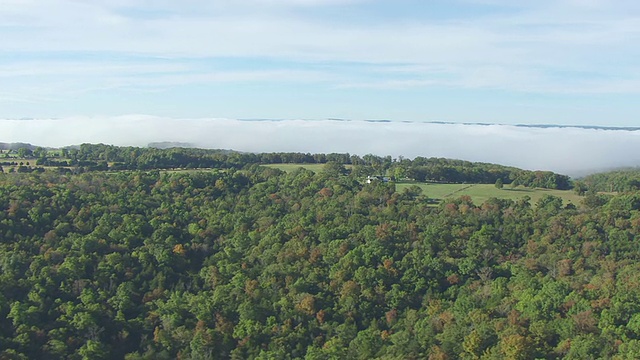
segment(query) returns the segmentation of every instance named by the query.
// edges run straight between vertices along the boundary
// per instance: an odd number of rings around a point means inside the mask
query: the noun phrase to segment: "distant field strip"
[[[535,188],[527,188],[523,187],[511,188],[507,185],[502,189],[498,189],[492,184],[445,184],[423,183],[408,182],[406,183],[396,183],[396,190],[400,192],[406,188],[413,185],[419,186],[423,190],[423,194],[430,198],[442,201],[447,198],[467,195],[471,197],[476,204],[480,204],[490,198],[518,200],[528,195],[531,199],[531,203],[534,204],[545,195],[550,195],[557,196],[563,199],[565,205],[571,203],[577,206],[581,203],[582,198],[570,190],[558,190]]]
[[[445,198],[448,197],[452,196],[460,192],[468,189],[474,186],[475,186],[475,184],[471,184],[471,185],[466,186],[457,190],[450,194],[444,196]]]
[[[325,165],[325,164],[308,164],[304,163],[302,164],[295,164],[297,163],[290,164],[265,164],[262,166],[279,169],[286,172],[290,172],[296,170],[301,167],[314,172],[317,173],[322,171]],[[348,169],[352,167],[352,165],[348,164],[343,166]]]
[[[565,205],[570,203],[579,206],[581,202],[582,198],[570,190],[557,190],[549,189],[520,187],[512,188],[506,184],[503,189],[496,188],[494,184],[452,184],[408,182],[396,182],[396,191],[401,192],[406,188],[415,185],[423,189],[423,194],[434,200],[441,201],[447,198],[458,197],[465,195],[469,195],[476,204],[481,204],[490,198],[508,199],[517,200],[527,196],[531,198],[530,202],[534,204],[545,195],[551,195],[561,197]],[[293,171],[301,167],[316,172],[321,172],[325,164],[267,164],[263,166],[279,169],[288,172]],[[352,165],[344,165],[347,169]]]

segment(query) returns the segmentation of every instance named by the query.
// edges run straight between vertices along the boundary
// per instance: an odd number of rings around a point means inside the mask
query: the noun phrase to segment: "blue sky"
[[[539,1],[463,0],[440,1],[420,0],[92,0],[0,0],[0,118],[94,116],[141,114],[179,118],[288,118],[315,119],[332,118],[470,122],[579,124],[591,125],[640,126],[640,1],[567,0]]]

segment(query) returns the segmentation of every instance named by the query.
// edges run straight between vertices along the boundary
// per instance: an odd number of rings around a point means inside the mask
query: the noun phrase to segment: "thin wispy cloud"
[[[622,117],[614,119],[583,118],[584,113],[567,111],[581,102],[593,104],[597,96],[635,96],[640,92],[640,76],[635,59],[640,56],[640,5],[633,1],[457,1],[274,0],[224,1],[140,1],[0,0],[0,93],[15,93],[17,98],[29,98],[28,89],[40,81],[38,96],[54,98],[53,102],[43,101],[34,115],[8,97],[0,98],[6,116],[85,114],[100,99],[111,102],[112,115],[135,111],[162,115],[146,97],[137,102],[147,104],[142,109],[114,99],[132,96],[128,92],[157,85],[155,102],[168,103],[177,92],[195,95],[212,92],[225,98],[215,105],[176,102],[173,107],[184,115],[243,116],[233,91],[226,95],[225,88],[230,85],[242,90],[248,103],[254,103],[254,115],[291,117],[281,104],[317,98],[319,103],[296,115],[303,117],[349,116],[330,92],[341,89],[339,98],[351,105],[351,112],[370,117],[393,117],[403,121],[407,113],[396,109],[411,107],[411,120],[436,120],[475,121],[478,108],[448,118],[446,105],[424,108],[420,99],[444,91],[467,102],[487,102],[495,108],[533,95],[538,106],[547,103],[551,109],[562,99],[568,105],[561,115],[548,111],[525,115],[543,122],[604,123],[630,124],[635,120],[629,115],[640,106],[626,99],[620,100]],[[524,114],[517,114],[513,106],[506,112],[485,114],[518,123]],[[265,90],[260,86],[272,86],[281,101],[269,102],[258,99]],[[389,105],[383,114],[369,104],[388,101]],[[117,93],[103,94],[105,87]],[[598,113],[606,112],[604,105]]]

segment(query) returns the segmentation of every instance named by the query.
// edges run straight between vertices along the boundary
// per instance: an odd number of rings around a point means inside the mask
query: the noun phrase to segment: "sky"
[[[292,119],[389,119],[395,121],[432,121],[623,126],[640,126],[640,1],[634,0],[217,0],[0,0],[0,119],[37,118],[83,118],[120,117],[135,114],[161,118]]]

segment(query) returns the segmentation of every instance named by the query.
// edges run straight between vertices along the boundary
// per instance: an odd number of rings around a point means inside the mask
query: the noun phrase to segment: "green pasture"
[[[19,156],[17,150],[0,150],[0,159],[7,157],[10,158],[19,158]],[[49,157],[58,158],[62,157],[63,153],[62,149],[51,149],[46,151],[46,155]],[[33,157],[29,158],[33,160]]]
[[[3,166],[5,172],[7,172],[12,168],[17,169],[20,165],[21,164],[24,166],[28,166],[35,167],[36,165],[36,159],[28,158],[29,159],[23,158],[6,158],[2,157],[1,159],[0,157],[0,164],[4,162],[14,162],[18,165],[0,165],[1,166]]]
[[[11,162],[22,163],[26,165],[26,163],[28,163],[34,166],[37,160],[38,159],[30,158],[26,158],[10,157],[8,158],[0,157],[0,162]]]
[[[322,171],[325,165],[326,164],[266,164],[262,166],[264,166],[281,170],[286,172],[290,172],[296,170],[301,167],[314,172],[317,173]],[[348,165],[344,165],[347,169],[353,167],[349,163]]]
[[[443,184],[427,183],[401,182],[396,184],[396,189],[399,193],[409,186],[415,185],[419,186],[427,197],[441,201],[447,198],[456,198],[465,195],[470,196],[475,204],[481,204],[489,198],[493,198],[517,200],[527,196],[531,198],[530,203],[534,204],[545,195],[551,195],[561,197],[565,205],[571,203],[579,207],[582,198],[570,190],[559,190],[536,188],[528,188],[520,186],[515,188],[505,185],[503,189],[498,189],[492,184]]]
[[[13,168],[15,171],[21,165],[29,167],[37,167],[47,169],[56,169],[60,166],[37,165],[36,163],[39,159],[31,158],[21,158],[16,156],[7,158],[3,157],[5,156],[0,156],[0,165],[4,162],[13,162],[17,165],[1,165],[5,173],[11,171],[9,170]],[[60,157],[56,157],[51,160],[60,161],[67,161],[70,159]],[[72,168],[69,166],[62,166],[66,168]]]
[[[437,201],[441,201],[447,198],[456,198],[465,195],[470,196],[476,204],[481,204],[490,198],[495,198],[517,200],[527,196],[531,198],[530,203],[534,204],[545,195],[552,195],[557,196],[563,199],[565,205],[571,203],[579,207],[582,198],[570,190],[559,190],[536,188],[528,188],[520,186],[515,188],[505,185],[502,190],[497,188],[492,184],[448,184],[409,182],[396,182],[396,191],[401,192],[409,186],[416,185],[422,188],[424,195]],[[288,172],[293,171],[301,167],[316,172],[321,172],[325,164],[267,164],[263,166],[279,169]],[[347,169],[353,165],[344,165]]]
[[[177,173],[181,173],[192,174],[204,172],[222,172],[226,171],[224,169],[208,168],[196,168],[192,169],[188,168],[176,168],[174,169],[166,169],[158,170],[162,173],[170,173],[168,174]]]

